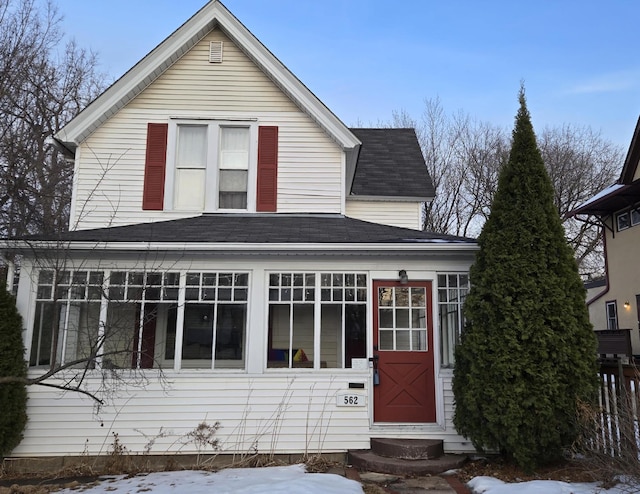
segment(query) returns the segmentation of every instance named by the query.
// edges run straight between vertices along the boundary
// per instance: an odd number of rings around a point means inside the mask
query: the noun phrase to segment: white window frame
[[[454,355],[455,347],[459,344],[460,338],[464,329],[465,321],[463,312],[464,304],[469,293],[470,287],[470,280],[468,272],[438,272],[437,297],[437,314],[440,337],[440,348],[441,368],[453,368],[454,364]],[[457,322],[456,327],[450,327],[446,317],[447,327],[443,327],[442,321],[443,317],[443,311],[447,311],[451,307],[455,307],[455,311],[451,311],[455,316]],[[455,287],[450,285],[450,277],[455,275],[456,283]],[[441,278],[439,277],[444,277],[444,284],[440,284]],[[461,283],[463,276],[466,280],[466,284]]]
[[[150,304],[176,307],[176,322],[173,358],[166,358],[167,326],[167,313],[159,312],[155,332],[154,360],[161,367],[142,368],[140,356],[135,365],[121,367],[125,369],[164,370],[191,370],[236,373],[246,373],[248,362],[248,344],[251,307],[250,294],[252,283],[251,272],[243,269],[219,270],[197,270],[186,269],[150,270],[131,268],[101,269],[84,268],[63,270],[57,281],[53,269],[42,269],[36,273],[35,286],[34,313],[40,304],[59,302],[60,313],[55,317],[60,317],[60,334],[56,351],[57,365],[67,363],[67,349],[70,345],[77,352],[77,338],[73,340],[74,311],[82,304],[93,304],[100,314],[94,325],[82,328],[101,339],[108,324],[110,304],[127,303],[140,305],[140,315],[137,328],[138,352],[142,352],[145,305]],[[199,304],[209,303],[217,309],[220,304],[243,306],[245,314],[245,326],[242,331],[242,359],[216,359],[216,340],[219,328],[212,321],[212,359],[182,359],[184,331],[185,306],[192,303]],[[50,354],[50,349],[42,348],[41,340],[47,330],[43,325],[41,308],[40,324],[35,328],[37,317],[32,320],[27,353],[30,368],[46,366],[43,350]],[[187,273],[216,275],[216,285],[187,285]],[[200,295],[200,289],[209,287],[217,292],[219,288],[233,290],[232,299],[218,298],[208,299]],[[220,285],[218,277],[220,275],[245,275],[247,285],[235,285],[235,278],[231,285]],[[180,276],[178,285],[166,281],[167,274]],[[198,299],[187,297],[187,289],[198,289]],[[131,283],[130,274],[141,275],[142,283]],[[159,275],[162,281],[148,284],[149,275]],[[236,298],[236,289],[247,291],[245,299]],[[113,282],[113,273],[123,273],[122,282]],[[95,361],[96,369],[105,368],[99,355]],[[99,284],[91,281],[93,273],[101,275]],[[148,297],[148,289],[157,289],[158,296]],[[178,290],[177,294],[167,295],[165,289]],[[76,280],[76,273],[85,273],[81,281]],[[111,293],[111,288],[123,291],[116,295]],[[51,273],[49,279],[40,276],[47,272]],[[96,288],[99,292],[99,297],[94,296]],[[60,279],[69,280],[60,284]],[[197,365],[204,362],[209,365]],[[81,293],[75,289],[83,289]]]
[[[313,366],[307,367],[295,367],[292,352],[287,353],[286,367],[273,367],[269,366],[268,354],[265,364],[265,372],[300,372],[350,370],[355,367],[346,367],[346,335],[345,316],[346,306],[352,304],[365,306],[365,321],[370,307],[370,291],[372,284],[370,277],[367,273],[359,270],[338,270],[324,271],[279,269],[266,272],[267,287],[265,296],[267,317],[271,306],[289,306],[289,340],[287,350],[293,350],[293,313],[295,305],[304,305],[313,307]],[[338,357],[338,367],[322,367],[322,306],[342,306],[341,324],[337,336],[340,340],[340,353]],[[315,275],[314,285],[294,285],[293,279],[294,275]],[[302,296],[304,300],[295,300],[293,289],[313,288],[314,292],[313,299]],[[291,285],[278,284],[273,286],[270,282],[271,275],[291,275]],[[270,290],[284,290],[288,288],[292,292],[289,298],[281,299],[279,295],[276,299],[272,300],[270,296]],[[331,291],[335,289],[343,293],[336,300],[330,292],[328,299],[323,299],[323,290]],[[345,290],[349,288],[355,289],[355,300],[346,300]],[[354,274],[356,283],[352,286],[347,285],[344,276]],[[334,284],[333,279],[334,275],[342,276],[342,284]],[[358,276],[364,276],[366,286],[358,285]],[[323,276],[330,276],[331,285],[323,284]],[[358,290],[365,290],[364,301],[358,294]],[[368,344],[368,339],[365,327],[365,350]],[[264,349],[265,353],[270,350],[266,342]]]
[[[629,211],[627,211],[620,213],[616,214],[616,223],[617,229],[618,231],[622,231],[627,229],[631,227],[631,215]],[[625,216],[626,218],[626,226],[623,225],[622,221],[621,221]]]
[[[169,121],[167,143],[167,157],[165,178],[164,211],[235,212],[256,212],[257,155],[258,139],[258,122],[253,119],[201,119],[171,118]],[[178,142],[178,129],[179,125],[196,125],[207,126],[207,152],[205,177],[205,201],[203,209],[197,208],[182,209],[175,206],[176,167],[176,158]],[[218,161],[220,142],[220,130],[224,127],[249,128],[249,161],[247,179],[247,209],[222,209],[218,207],[219,198],[218,179]]]
[[[607,329],[611,329],[614,330],[619,329],[618,322],[617,300],[613,300],[611,301],[605,301],[605,307],[606,315]],[[613,313],[614,311],[613,318],[610,314],[610,308],[613,308]]]
[[[631,226],[635,226],[640,224],[640,206],[631,209],[630,214],[630,220]]]

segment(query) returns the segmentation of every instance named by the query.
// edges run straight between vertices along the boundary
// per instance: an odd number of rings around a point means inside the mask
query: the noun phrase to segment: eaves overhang
[[[386,243],[337,243],[315,244],[272,243],[268,244],[187,242],[94,242],[76,241],[70,242],[7,240],[0,242],[0,250],[17,253],[58,252],[62,254],[70,252],[93,252],[103,254],[109,252],[136,252],[169,252],[189,254],[195,252],[225,253],[232,254],[277,255],[310,254],[328,256],[351,254],[356,256],[365,253],[403,253],[416,252],[425,253],[442,252],[466,254],[476,252],[479,248],[476,242],[457,242],[438,240],[429,240]]]
[[[587,215],[596,216],[601,218],[612,214],[616,212],[632,206],[640,201],[640,180],[627,185],[621,184],[616,184],[604,190],[567,214],[566,217],[573,217],[581,215]]]

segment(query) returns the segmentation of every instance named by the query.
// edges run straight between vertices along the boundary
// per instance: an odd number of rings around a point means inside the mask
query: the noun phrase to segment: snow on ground
[[[145,492],[156,494],[212,494],[289,494],[293,493],[316,494],[364,494],[360,483],[333,474],[307,473],[303,464],[282,467],[248,468],[228,469],[218,472],[196,471],[157,472],[132,477],[118,476],[102,480],[98,485],[82,490],[83,494],[131,494]],[[540,480],[518,483],[507,483],[491,477],[476,477],[467,484],[474,494],[563,494],[627,494],[631,492],[640,492],[640,486],[635,490],[627,486],[603,490],[594,483],[570,483]],[[59,494],[77,494],[77,488],[59,491]]]
[[[131,494],[145,492],[156,494],[176,493],[203,494],[289,494],[294,493],[317,494],[364,494],[360,483],[332,474],[306,473],[304,464],[282,467],[227,469],[219,472],[191,471],[160,472],[128,478],[119,476],[103,481],[98,485],[81,491],[90,494]],[[77,494],[77,490],[66,489],[58,492],[65,494]]]
[[[640,486],[633,490],[630,486],[615,487],[607,490],[599,488],[596,483],[569,483],[557,481],[548,481],[538,480],[519,483],[506,483],[500,480],[490,477],[475,477],[467,484],[474,494],[512,494],[516,492],[519,494],[627,494],[633,492],[640,492]]]

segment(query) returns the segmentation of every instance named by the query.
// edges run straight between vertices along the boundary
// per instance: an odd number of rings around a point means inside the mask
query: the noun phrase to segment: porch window
[[[182,349],[182,367],[197,368],[245,368],[245,352],[248,286],[248,273],[227,273],[187,272],[186,277],[186,286]]]
[[[355,273],[271,273],[269,277],[269,323],[267,367],[272,368],[351,368],[353,358],[364,358],[366,354],[366,319],[367,279],[365,274]]]
[[[148,368],[159,367],[164,357],[162,353],[168,333],[167,328],[171,327],[175,328],[177,312],[179,281],[179,273],[174,272],[112,271],[108,278],[107,316],[104,326],[104,340],[102,368]]]
[[[57,366],[79,360],[78,365],[85,366],[88,358],[91,367],[114,368],[153,368],[174,367],[178,327],[183,327],[181,352],[183,368],[244,369],[248,288],[248,273],[199,273],[124,271],[67,271],[57,272],[44,270],[39,273],[36,307],[30,357],[30,366]]]
[[[103,273],[91,271],[61,271],[56,274],[52,271],[43,271],[39,273],[34,326],[33,330],[30,361],[30,366],[61,364],[89,358],[96,353],[99,343],[98,326],[102,293]]]
[[[617,306],[615,299],[614,301],[607,301],[605,305],[606,311],[607,329],[618,329],[618,325]]]
[[[453,367],[455,346],[460,342],[460,336],[464,325],[464,321],[462,309],[469,290],[469,278],[467,273],[443,273],[438,275],[438,312],[439,318],[441,363],[442,367]]]

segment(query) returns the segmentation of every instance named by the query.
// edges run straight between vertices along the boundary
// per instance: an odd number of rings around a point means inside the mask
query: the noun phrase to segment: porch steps
[[[405,476],[418,476],[437,475],[452,469],[459,468],[467,460],[467,456],[457,455],[445,455],[443,451],[443,440],[414,439],[370,438],[371,450],[348,451],[348,462],[359,470]]]

